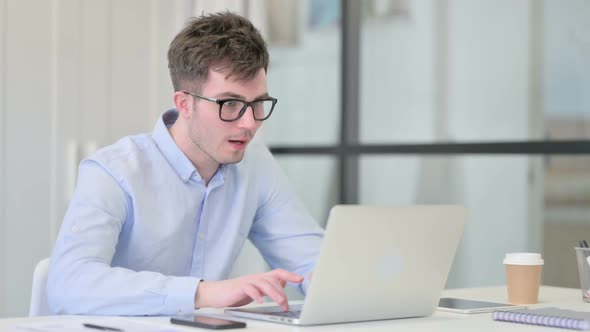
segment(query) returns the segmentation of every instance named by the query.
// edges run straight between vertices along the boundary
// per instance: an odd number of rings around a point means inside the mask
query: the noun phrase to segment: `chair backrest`
[[[48,275],[50,263],[50,258],[46,258],[37,263],[33,275],[32,290],[30,306],[29,316],[40,316],[51,315],[51,311],[49,309],[47,294],[47,285]]]

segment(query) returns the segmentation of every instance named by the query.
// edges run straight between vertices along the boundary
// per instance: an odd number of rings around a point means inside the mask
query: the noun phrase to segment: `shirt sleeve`
[[[112,267],[111,263],[116,250],[121,230],[128,216],[130,204],[129,197],[112,175],[98,161],[86,160],[80,164],[77,188],[65,217],[52,254],[47,286],[49,307],[56,314],[136,315],[168,315],[189,314],[194,311],[194,298],[200,279],[192,277],[176,277],[148,271],[134,271],[119,267]]]
[[[299,274],[305,277],[304,282],[299,285],[300,292],[305,293],[309,284],[309,273],[313,272],[319,253],[324,231],[308,212],[291,187],[285,175],[267,148],[262,146],[256,154],[256,170],[265,170],[257,174],[263,174],[263,178],[259,179],[260,187],[260,201],[250,233],[249,238],[259,250],[266,261],[273,268],[282,268]]]

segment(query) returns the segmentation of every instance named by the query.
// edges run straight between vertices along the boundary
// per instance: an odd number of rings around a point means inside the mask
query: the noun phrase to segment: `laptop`
[[[430,316],[437,306],[467,219],[467,208],[447,205],[393,207],[387,206],[337,205],[331,209],[321,250],[303,305],[290,305],[289,311],[283,313],[278,306],[251,307],[226,309],[225,313],[241,317],[297,325],[313,325]]]

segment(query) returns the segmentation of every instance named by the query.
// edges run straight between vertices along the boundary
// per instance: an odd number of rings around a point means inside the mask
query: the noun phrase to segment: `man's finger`
[[[277,290],[276,286],[272,285],[272,283],[262,278],[253,282],[252,285],[258,289],[261,293],[269,297],[280,306],[282,310],[287,311],[288,309],[287,297],[282,289]]]
[[[280,282],[278,279],[266,276],[267,277],[262,277],[261,280],[265,281],[268,285],[274,289],[275,294],[277,294],[285,298],[285,302],[287,300],[286,295],[283,288],[281,287]]]
[[[300,283],[305,279],[300,275],[281,269],[276,269],[268,273],[278,278],[285,281],[295,283]]]
[[[286,285],[286,281],[285,281],[273,276],[266,275],[262,277],[267,280],[270,283],[280,292],[284,289]]]

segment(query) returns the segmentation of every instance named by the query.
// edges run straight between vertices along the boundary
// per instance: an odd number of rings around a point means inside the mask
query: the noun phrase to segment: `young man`
[[[164,113],[151,134],[128,136],[80,163],[77,188],[64,219],[52,256],[48,284],[49,306],[57,314],[146,315],[172,315],[192,313],[194,308],[240,306],[267,296],[287,310],[287,298],[283,288],[287,282],[297,284],[305,291],[318,254],[323,232],[297,199],[270,153],[265,147],[251,141],[256,132],[273,111],[277,100],[269,96],[266,76],[269,58],[265,43],[256,28],[245,18],[227,12],[194,18],[172,41],[168,54],[169,66],[173,84],[175,109]],[[252,241],[272,267],[273,271],[226,280],[247,236]]]

